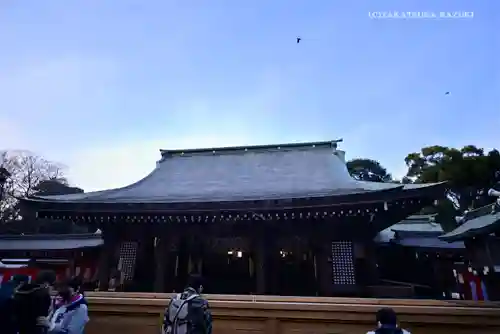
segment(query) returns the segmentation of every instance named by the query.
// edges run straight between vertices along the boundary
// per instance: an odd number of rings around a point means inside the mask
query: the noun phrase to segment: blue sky
[[[378,159],[395,175],[404,175],[404,156],[426,145],[438,144],[455,146],[474,144],[488,148],[498,146],[500,123],[500,4],[498,0],[466,1],[314,0],[239,0],[130,1],[126,0],[46,1],[27,0],[23,1],[5,0],[0,3],[0,148],[26,148],[68,165],[71,182],[89,190],[120,186],[133,182],[151,171],[161,148],[184,148],[291,142],[343,138],[348,158],[365,157]],[[435,19],[371,19],[369,12],[466,11],[475,13],[473,18]],[[296,36],[303,38],[300,44],[295,43]]]

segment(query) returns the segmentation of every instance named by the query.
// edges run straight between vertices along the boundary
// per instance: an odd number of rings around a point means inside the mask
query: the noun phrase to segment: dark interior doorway
[[[249,255],[239,251],[234,251],[225,253],[219,252],[205,253],[203,260],[202,272],[206,285],[203,290],[208,293],[219,294],[249,294],[253,289],[254,283],[250,271],[250,260]]]

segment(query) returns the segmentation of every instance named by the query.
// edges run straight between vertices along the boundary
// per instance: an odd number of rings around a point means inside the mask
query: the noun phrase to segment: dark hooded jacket
[[[15,282],[10,281],[2,284],[0,290],[0,325],[2,329],[2,333],[9,334],[16,334],[17,332],[14,315],[14,303],[13,296],[16,286]]]
[[[367,334],[411,334],[411,333],[403,329],[401,329],[396,326],[381,326],[381,327],[373,331],[368,332]]]
[[[44,334],[48,331],[46,327],[37,325],[37,319],[40,317],[47,317],[50,309],[52,300],[48,288],[35,284],[23,284],[14,292],[14,300],[15,316],[19,334]]]

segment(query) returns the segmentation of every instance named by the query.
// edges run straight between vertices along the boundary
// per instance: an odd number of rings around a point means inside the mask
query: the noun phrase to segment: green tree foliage
[[[460,149],[451,148],[437,145],[422,148],[420,152],[412,153],[405,158],[405,162],[408,167],[407,177],[418,183],[424,183],[448,181],[449,195],[453,196],[457,199],[461,209],[469,209],[485,205],[490,203],[494,200],[487,196],[487,190],[496,184],[496,172],[500,170],[500,154],[497,150],[493,150],[485,154],[484,150],[473,145],[468,145]]]
[[[370,159],[354,159],[347,162],[347,168],[352,177],[356,179],[365,181],[384,182],[392,182],[392,177],[390,173],[388,173],[387,169],[382,166],[378,161]]]

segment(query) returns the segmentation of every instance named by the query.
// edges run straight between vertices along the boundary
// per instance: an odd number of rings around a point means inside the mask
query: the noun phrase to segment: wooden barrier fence
[[[448,333],[458,334],[487,333],[500,333],[500,305],[493,303],[456,301],[337,298],[223,295],[207,295],[214,319],[214,334],[363,334],[375,326],[375,312],[382,306],[394,307],[399,316],[402,327],[409,329],[413,333],[437,334]],[[89,302],[91,320],[86,330],[86,334],[158,334],[164,309],[171,294],[99,292],[87,294]]]

